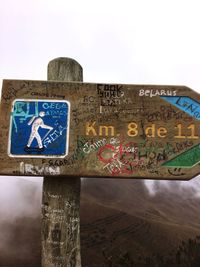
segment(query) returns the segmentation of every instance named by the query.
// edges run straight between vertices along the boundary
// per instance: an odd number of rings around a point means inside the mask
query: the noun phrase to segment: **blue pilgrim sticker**
[[[55,100],[42,100],[16,99],[13,103],[10,121],[10,128],[8,152],[9,156],[16,157],[65,157],[68,153],[68,148],[70,105],[69,101]]]

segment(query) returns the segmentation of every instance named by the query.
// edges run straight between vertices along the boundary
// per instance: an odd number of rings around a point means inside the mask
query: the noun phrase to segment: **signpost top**
[[[16,80],[4,80],[1,99],[0,132],[0,175],[34,175],[38,176],[51,175],[64,175],[84,177],[136,178],[189,180],[200,173],[200,150],[199,146],[200,140],[199,128],[200,112],[200,95],[187,87],[181,86],[135,85],[78,83]]]

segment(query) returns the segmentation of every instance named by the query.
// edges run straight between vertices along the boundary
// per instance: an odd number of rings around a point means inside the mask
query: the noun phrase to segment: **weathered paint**
[[[5,80],[3,85],[1,105],[0,152],[0,174],[9,175],[57,175],[62,176],[66,175],[80,177],[113,177],[164,179],[175,179],[186,180],[196,176],[200,173],[199,163],[200,159],[199,146],[200,142],[199,123],[199,117],[200,95],[194,91],[184,86],[165,86],[77,83],[36,81]],[[32,126],[35,122],[36,128],[36,135]],[[174,171],[173,168],[180,168],[179,172]],[[33,150],[27,149],[28,144]],[[44,128],[38,126],[43,124]]]
[[[14,157],[41,157],[39,158],[48,157],[65,157],[68,153],[69,127],[70,105],[68,101],[59,100],[51,101],[53,100],[19,99],[13,101],[10,120],[10,124],[8,148],[8,155]]]

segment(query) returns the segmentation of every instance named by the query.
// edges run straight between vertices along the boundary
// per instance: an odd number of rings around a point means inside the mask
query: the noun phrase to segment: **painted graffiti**
[[[200,135],[199,131],[200,109],[200,99],[199,94],[192,90],[183,86],[169,86],[105,84],[35,81],[4,80],[2,93],[1,110],[0,149],[2,156],[1,160],[2,164],[1,173],[6,172],[29,175],[40,175],[51,172],[60,175],[67,174],[76,176],[82,173],[88,177],[139,177],[170,179],[187,179],[188,176],[197,175],[200,159]],[[13,166],[9,167],[12,161]],[[9,145],[5,147],[5,143]]]
[[[147,170],[151,173],[157,173],[157,166],[168,160],[170,156],[175,155],[180,152],[184,151],[193,146],[193,141],[184,141],[179,143],[175,143],[173,147],[169,142],[165,144],[158,142],[153,142],[145,141],[137,144],[132,142],[126,143],[124,146],[124,142],[117,138],[111,138],[109,143],[99,148],[97,155],[99,161],[103,163],[103,169],[113,175],[117,175],[122,173],[131,174],[136,173],[139,171],[143,171]],[[176,176],[183,175],[179,172],[175,172]],[[170,171],[169,172],[172,176],[174,172]]]
[[[102,139],[92,143],[88,142],[85,143],[83,148],[83,152],[87,154],[88,154],[93,151],[95,151],[106,144],[107,140],[104,138]]]
[[[138,153],[138,149],[137,144],[131,142],[124,144],[118,140],[112,138],[110,144],[107,144],[101,147],[98,152],[97,156],[99,160],[100,161],[104,164],[103,169],[105,169],[109,171],[112,175],[116,175],[122,173],[128,173],[128,174],[132,173],[132,171],[131,167],[134,166],[138,165],[142,163],[142,160],[139,160],[137,155]]]
[[[193,99],[189,97],[185,96],[175,96],[177,97],[162,96],[161,98],[166,101],[177,107],[181,110],[182,110],[191,116],[199,120],[200,120],[200,103]]]
[[[100,105],[103,106],[113,106],[120,105],[121,101],[120,102],[120,98],[124,96],[123,86],[121,85],[117,85],[101,84],[97,84],[97,90],[98,96],[99,96],[101,101]]]
[[[16,99],[13,104],[12,114],[10,124],[10,132],[9,155],[17,157],[49,157],[58,156],[62,157],[66,155],[68,150],[68,140],[69,118],[69,102],[65,101],[34,100],[24,100]]]
[[[172,90],[160,89],[140,89],[139,92],[139,96],[144,96],[152,98],[152,97],[159,96],[176,96],[177,92],[176,90]]]

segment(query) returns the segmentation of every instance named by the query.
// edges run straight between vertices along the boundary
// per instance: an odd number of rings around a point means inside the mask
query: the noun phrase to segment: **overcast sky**
[[[0,0],[0,8],[1,12],[0,19],[0,87],[3,78],[18,79],[34,79],[45,80],[48,61],[58,57],[71,57],[78,61],[84,69],[84,81],[93,82],[143,84],[164,84],[185,85],[200,92],[200,20],[198,0],[122,0],[70,0]]]
[[[57,57],[71,57],[77,60],[82,66],[84,70],[84,81],[91,82],[103,82],[159,84],[175,84],[186,85],[196,90],[200,90],[200,80],[199,76],[200,66],[200,37],[199,33],[200,21],[198,1],[172,0],[120,0],[70,0],[0,0],[1,5],[0,28],[0,79],[7,78],[40,79],[45,80],[48,61]]]

